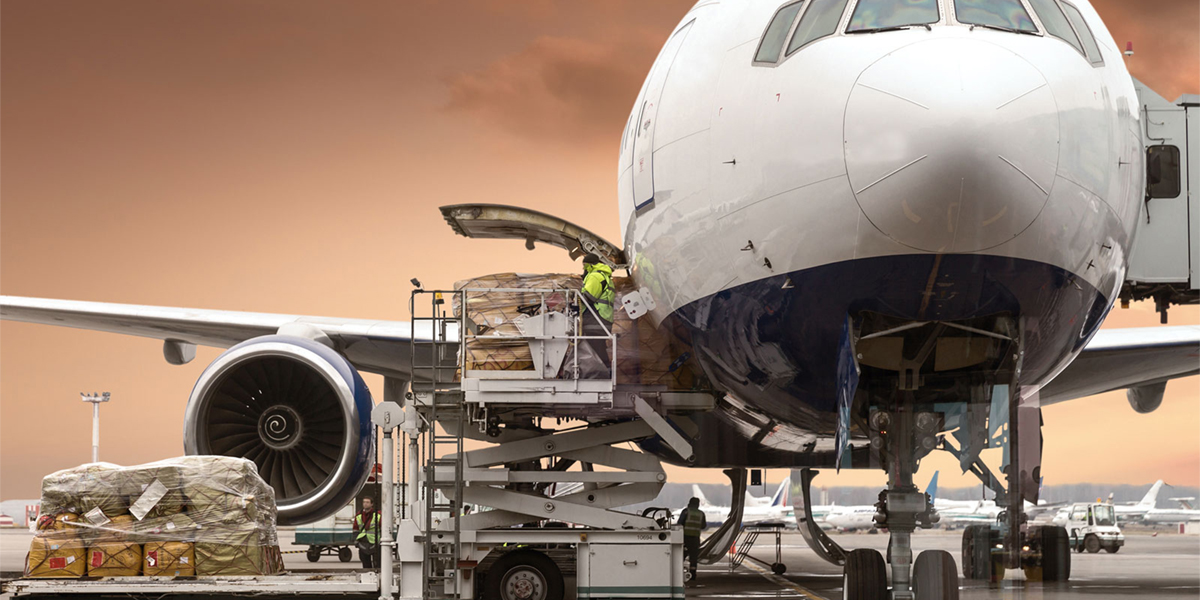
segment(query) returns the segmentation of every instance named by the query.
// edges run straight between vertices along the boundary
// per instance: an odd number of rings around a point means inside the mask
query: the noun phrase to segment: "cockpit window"
[[[802,16],[786,52],[789,55],[811,42],[835,33],[845,10],[848,0],[809,0],[809,7]]]
[[[1036,32],[1037,29],[1025,8],[1018,0],[955,0],[954,4],[957,21],[964,24],[978,25],[1027,32]]]
[[[1061,39],[1074,47],[1082,54],[1086,54],[1078,38],[1072,29],[1066,17],[1055,0],[1030,0],[1030,4],[1045,28],[1048,34]]]
[[[768,63],[776,63],[797,14],[802,6],[803,2],[796,2],[784,6],[778,10],[768,26],[755,56],[755,62]]]
[[[1103,59],[1099,47],[1094,37],[1081,12],[1074,6],[1064,1],[1062,5],[1068,17],[1076,32],[1081,39],[1086,49],[1089,60],[1094,64],[1103,64]]]
[[[919,25],[926,25],[938,22],[940,18],[937,0],[859,0],[850,20],[846,33],[861,33]]]

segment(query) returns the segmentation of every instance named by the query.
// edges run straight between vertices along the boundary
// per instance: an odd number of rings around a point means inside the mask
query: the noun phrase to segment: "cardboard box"
[[[188,542],[166,541],[146,543],[143,547],[143,555],[142,568],[144,576],[152,576],[191,577],[195,576],[195,556],[194,543]]]
[[[87,573],[89,577],[130,576],[141,575],[142,547],[138,544],[126,541],[108,541],[87,546]]]
[[[61,532],[43,531],[36,534],[31,543],[24,573],[26,577],[45,578],[75,578],[83,576],[86,570],[85,547],[83,540],[77,535],[71,532]]]

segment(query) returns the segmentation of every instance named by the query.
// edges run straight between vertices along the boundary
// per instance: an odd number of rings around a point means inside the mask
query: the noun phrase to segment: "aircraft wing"
[[[277,333],[286,326],[323,333],[350,362],[363,371],[408,379],[410,343],[414,333],[412,324],[407,322],[336,318],[107,303],[8,296],[0,296],[0,320],[35,323],[133,335],[189,344],[226,348],[255,337]],[[431,334],[427,330],[420,339],[427,339]]]
[[[1042,388],[1040,398],[1042,405],[1051,404],[1120,389],[1151,389],[1157,386],[1163,386],[1171,379],[1200,374],[1200,326],[1173,326],[1100,330],[1075,360],[1060,374]]]

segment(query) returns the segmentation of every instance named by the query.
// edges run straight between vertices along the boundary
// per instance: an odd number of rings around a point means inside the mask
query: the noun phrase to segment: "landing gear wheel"
[[[341,562],[346,563],[350,562],[353,558],[353,553],[350,547],[341,547],[338,551],[338,557]]]
[[[309,562],[318,562],[320,558],[321,554],[321,549],[318,547],[310,547],[306,552],[306,557]]]
[[[915,562],[913,569],[913,589],[916,600],[959,600],[959,583],[956,565],[951,554],[942,550],[927,550],[920,553]]]
[[[484,588],[484,597],[497,600],[562,600],[564,593],[564,581],[560,570],[550,558],[540,552],[532,550],[517,550],[504,555],[495,562],[488,572]]]
[[[1025,572],[1027,581],[1061,582],[1069,580],[1071,565],[1071,540],[1065,528],[1056,526],[1031,527],[1029,542],[1030,547],[1034,549],[1034,558],[1026,561]]]
[[[1099,552],[1101,548],[1101,543],[1098,537],[1093,534],[1090,534],[1085,537],[1083,546],[1086,551],[1091,554],[1094,554]]]
[[[786,571],[786,566],[782,563],[773,563],[771,567],[772,572],[777,575],[783,575]]]
[[[878,551],[871,549],[855,549],[848,554],[844,568],[843,595],[843,600],[887,600],[889,596],[886,567],[883,557]]]
[[[1004,568],[997,557],[993,557],[992,549],[1000,540],[999,532],[986,525],[971,525],[964,529],[962,541],[962,549],[963,575],[965,579],[996,581],[1003,579]]]

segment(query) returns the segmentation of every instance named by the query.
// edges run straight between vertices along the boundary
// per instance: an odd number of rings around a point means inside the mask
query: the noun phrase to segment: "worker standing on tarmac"
[[[379,538],[381,515],[373,506],[373,499],[368,496],[362,499],[362,510],[356,514],[353,520],[353,531],[357,533],[356,538],[356,544],[359,550],[359,557],[364,568],[369,569],[378,568],[380,559],[378,542]]]
[[[684,545],[685,557],[689,562],[689,570],[692,580],[696,580],[697,572],[697,567],[699,556],[700,534],[707,526],[705,514],[699,509],[699,498],[692,497],[689,502],[688,507],[681,512],[678,522],[684,529]]]
[[[582,334],[586,336],[607,336],[611,330],[614,314],[615,290],[613,286],[611,267],[601,262],[597,255],[590,253],[583,258],[584,270],[582,294],[592,310],[583,309],[583,323]],[[603,363],[605,370],[611,370],[611,363],[605,339],[587,339],[586,341]]]

